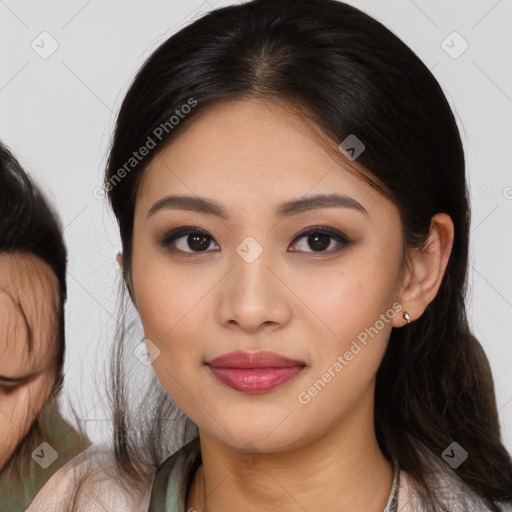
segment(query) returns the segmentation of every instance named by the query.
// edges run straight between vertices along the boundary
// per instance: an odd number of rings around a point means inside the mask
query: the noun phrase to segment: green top
[[[186,509],[186,503],[190,487],[196,472],[202,462],[199,439],[200,438],[196,437],[168,458],[164,462],[159,468],[153,484],[150,505],[147,512],[184,512]]]
[[[0,511],[5,512],[23,512],[32,500],[36,494],[52,475],[70,460],[90,446],[91,442],[85,434],[76,431],[61,415],[55,400],[51,399],[43,409],[25,440],[21,442],[15,453],[0,473]],[[44,444],[41,448],[41,443],[47,443],[51,449]]]

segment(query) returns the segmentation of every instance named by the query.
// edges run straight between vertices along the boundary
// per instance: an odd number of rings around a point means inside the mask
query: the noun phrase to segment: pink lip
[[[235,351],[218,357],[206,363],[214,375],[219,381],[235,390],[248,393],[259,393],[271,390],[291,380],[307,366],[303,361],[293,360],[276,353],[268,351],[252,353],[241,351]]]

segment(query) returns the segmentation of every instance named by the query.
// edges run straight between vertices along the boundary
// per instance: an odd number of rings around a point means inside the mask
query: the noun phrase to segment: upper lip
[[[222,368],[277,368],[297,366],[306,366],[305,362],[288,358],[280,354],[271,351],[249,352],[239,350],[224,354],[206,362],[206,364],[213,367]]]

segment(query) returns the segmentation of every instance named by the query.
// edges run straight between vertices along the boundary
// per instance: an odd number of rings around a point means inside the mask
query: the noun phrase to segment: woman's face
[[[262,452],[272,452],[303,445],[339,430],[368,428],[372,421],[375,374],[384,353],[392,325],[402,325],[400,306],[395,302],[399,291],[403,249],[399,213],[394,204],[361,179],[334,161],[302,120],[273,105],[252,99],[216,105],[188,126],[148,167],[138,191],[134,223],[132,276],[136,305],[141,317],[154,368],[166,391],[203,432],[238,450],[248,442]],[[265,357],[253,367],[234,355],[216,365],[215,358],[236,351],[256,353],[266,350],[285,357],[288,361]],[[338,203],[312,199],[322,195],[342,196]],[[215,207],[202,205],[201,201],[215,202]]]
[[[28,432],[34,421],[51,395],[56,376],[56,364],[58,348],[56,315],[59,285],[54,273],[47,264],[33,255],[18,253],[2,253],[0,257],[0,461],[0,469],[4,467],[20,442]]]

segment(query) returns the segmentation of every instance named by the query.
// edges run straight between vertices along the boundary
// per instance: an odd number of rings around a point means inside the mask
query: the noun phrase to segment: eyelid
[[[318,226],[311,226],[302,231],[296,235],[293,241],[297,239],[313,233],[319,233],[326,234],[335,238],[343,239],[346,242],[350,242],[349,237],[339,230],[328,226],[316,225]]]
[[[202,234],[210,237],[213,241],[213,237],[206,231],[200,228],[193,226],[183,226],[178,228],[171,230],[165,234],[163,238],[158,239],[158,242],[164,245],[169,245],[173,241],[186,235],[193,233],[197,233]]]
[[[2,378],[0,378],[0,387],[2,387],[8,389],[15,388],[19,386],[23,383],[25,379],[21,379],[13,381],[11,380],[5,380]]]
[[[199,234],[211,239],[214,243],[218,245],[214,238],[204,229],[193,226],[182,226],[168,232],[163,238],[157,239],[157,242],[163,246],[168,251],[173,254],[176,254],[184,256],[196,256],[208,254],[212,252],[211,250],[201,251],[184,251],[172,246],[179,239],[192,234]]]

